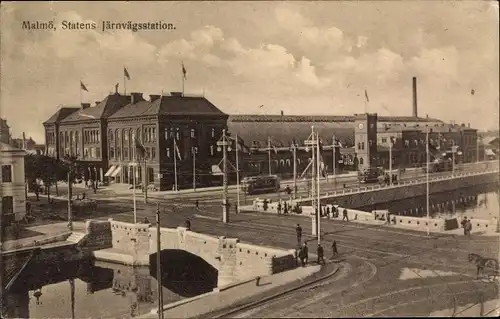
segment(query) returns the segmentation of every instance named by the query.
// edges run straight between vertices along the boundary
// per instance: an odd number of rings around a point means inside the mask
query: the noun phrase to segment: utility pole
[[[311,167],[311,195],[310,197],[313,210],[312,221],[312,235],[317,237],[318,231],[318,218],[317,218],[319,210],[319,203],[320,202],[316,203],[316,191],[315,193],[316,187],[316,170],[319,169],[316,165],[315,146],[317,142],[315,137],[314,126],[311,126],[311,133],[309,137],[305,142],[305,145],[312,148],[311,150],[312,154]]]
[[[428,128],[426,128],[426,202],[427,222],[427,235],[430,236],[430,230],[429,226],[430,222],[429,197],[430,196],[429,187],[429,164],[430,160],[429,151],[429,135]]]
[[[68,229],[72,231],[73,229],[73,223],[72,218],[73,220],[72,213],[72,177],[73,169],[71,161],[69,164],[69,168],[67,176],[68,186]]]
[[[455,153],[456,149],[455,144],[455,142],[452,138],[452,175],[454,178],[455,174]]]
[[[196,191],[196,154],[195,149],[196,148],[192,147],[193,166],[193,190]]]
[[[336,188],[336,139],[334,134],[333,136],[332,145],[333,149],[332,153],[333,157],[332,163],[333,167],[333,180],[335,190]]]
[[[239,168],[239,154],[238,150],[239,144],[238,136],[236,133],[235,140],[235,149],[236,165],[237,191],[237,206],[236,213],[239,213],[240,207],[240,187]]]
[[[319,135],[320,134],[316,133],[316,150],[317,154],[316,158],[317,160],[316,164],[317,170],[317,180],[316,178],[317,186],[317,218],[317,238],[318,246],[320,243],[320,219],[321,215],[320,186],[320,160]]]
[[[227,200],[228,196],[228,188],[227,165],[227,147],[228,145],[226,135],[226,129],[223,129],[221,141],[220,139],[217,143],[218,146],[222,146],[223,156],[223,206],[222,204],[223,215],[222,217],[223,223],[229,223],[229,219],[228,204]]]
[[[157,264],[157,278],[158,300],[158,318],[163,319],[163,296],[161,274],[162,274],[161,269],[161,244],[160,217],[160,207],[159,209],[160,204],[158,202],[157,204],[156,216],[157,228]]]
[[[479,161],[479,137],[476,132],[476,163],[480,162]]]
[[[392,137],[389,137],[389,170],[390,186],[393,186],[392,169]]]
[[[147,169],[146,156],[144,156],[144,163],[143,178],[144,182],[143,186],[144,192],[144,203],[147,203],[147,188],[148,184],[147,177]]]
[[[136,193],[136,169],[137,163],[133,162],[131,166],[132,166],[133,180],[133,204],[134,220],[134,224],[138,223],[137,222],[137,212]]]
[[[268,137],[268,169],[269,175],[272,175],[271,164],[271,146],[270,137]]]
[[[296,199],[297,193],[297,167],[296,150],[297,148],[295,142],[293,144],[293,188],[294,186],[293,194],[293,198]]]

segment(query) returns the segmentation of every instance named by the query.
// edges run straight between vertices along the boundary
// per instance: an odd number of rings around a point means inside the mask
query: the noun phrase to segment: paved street
[[[322,242],[329,256],[331,240],[336,240],[341,254],[340,259],[343,268],[336,277],[313,290],[301,291],[246,315],[253,317],[305,316],[309,317],[354,316],[428,315],[434,311],[451,311],[482,299],[485,304],[498,296],[497,284],[479,281],[475,282],[475,267],[466,260],[470,251],[487,257],[498,258],[499,237],[486,237],[472,236],[471,240],[458,236],[443,235],[429,240],[426,235],[409,230],[393,229],[386,226],[363,225],[331,220],[322,222]],[[192,219],[192,230],[219,236],[238,237],[242,242],[287,248],[294,248],[296,244],[295,225],[300,222],[304,230],[304,240],[308,241],[311,253],[315,253],[316,241],[311,235],[311,222],[309,218],[297,216],[282,216],[254,213],[231,214],[232,223],[226,224],[220,223],[220,207],[205,205],[198,211],[186,206],[173,208],[165,201],[166,211],[162,213],[162,226],[171,227],[181,225],[186,218]],[[145,216],[154,221],[154,206],[144,207],[141,202],[138,214],[140,220]],[[133,221],[133,214],[128,212],[114,215],[115,219],[129,222]],[[490,310],[483,308],[483,314]]]
[[[468,253],[473,252],[489,258],[498,258],[499,237],[483,237],[475,235],[470,239],[461,236],[441,235],[430,238],[419,232],[382,226],[358,224],[333,220],[322,220],[322,242],[328,257],[331,253],[330,246],[332,241],[336,240],[341,255],[335,261],[342,267],[336,276],[312,289],[300,290],[263,306],[240,314],[239,317],[319,317],[398,316],[427,316],[433,313],[449,316],[454,313],[458,316],[473,315],[491,316],[495,314],[494,308],[498,305],[494,301],[498,296],[498,282],[475,281],[475,266],[467,260]],[[243,242],[292,249],[297,245],[295,226],[300,223],[304,232],[303,240],[307,240],[312,255],[317,245],[316,239],[311,236],[311,219],[303,216],[280,216],[272,214],[244,212],[236,215],[232,207],[230,215],[232,221],[228,224],[221,223],[220,191],[169,195],[162,198],[152,199],[145,205],[140,194],[137,198],[137,217],[140,222],[146,217],[154,224],[156,203],[160,203],[162,227],[180,227],[187,218],[191,219],[193,231],[219,236],[238,238]],[[89,197],[99,199],[98,214],[91,217],[105,219],[111,217],[118,221],[134,222],[132,195],[115,196],[112,192],[105,191]],[[195,209],[194,204],[199,199],[199,209]],[[234,202],[235,192],[230,192]]]

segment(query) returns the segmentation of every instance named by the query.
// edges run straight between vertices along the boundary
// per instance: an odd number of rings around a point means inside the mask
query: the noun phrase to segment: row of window
[[[90,130],[84,130],[84,143],[87,144],[91,144],[100,143],[101,139],[100,137],[100,133],[99,129],[94,129]]]
[[[52,145],[56,144],[56,137],[55,132],[51,131],[50,131],[46,133],[46,137],[47,145]]]

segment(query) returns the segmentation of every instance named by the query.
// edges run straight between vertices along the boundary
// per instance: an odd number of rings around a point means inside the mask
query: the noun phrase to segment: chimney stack
[[[135,92],[131,93],[131,104],[134,104],[144,100],[143,97],[143,93],[140,93]]]
[[[418,117],[417,100],[417,78],[415,77],[413,77],[413,117]]]
[[[153,102],[159,99],[160,97],[160,95],[150,95],[150,101]]]
[[[83,109],[85,109],[90,107],[90,103],[81,103],[82,110]]]

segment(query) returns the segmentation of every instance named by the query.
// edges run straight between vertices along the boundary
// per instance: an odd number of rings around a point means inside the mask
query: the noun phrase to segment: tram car
[[[242,180],[241,185],[242,185],[242,189],[247,195],[266,193],[274,193],[280,191],[280,178],[275,175],[269,175],[267,176],[258,176],[246,177]]]

